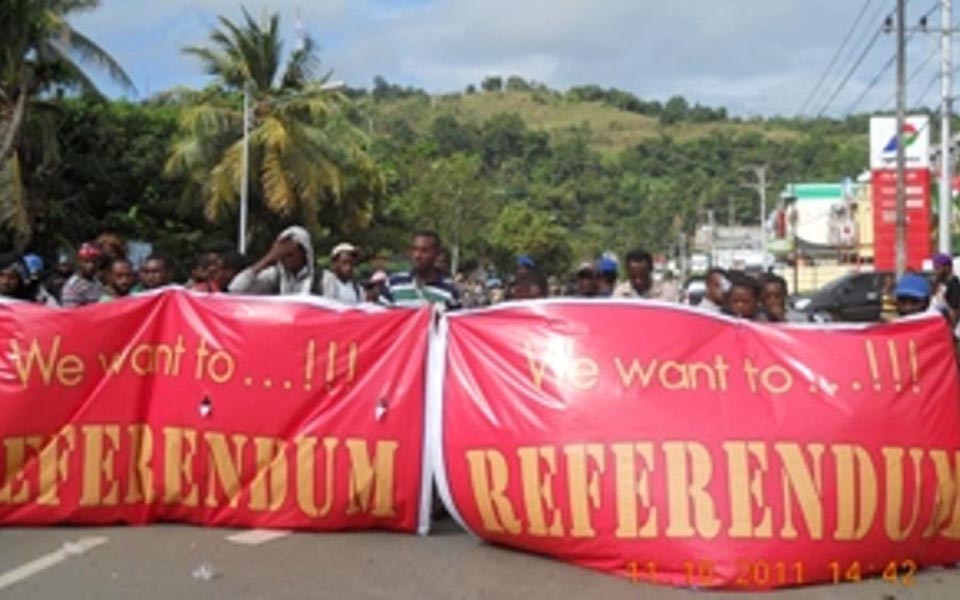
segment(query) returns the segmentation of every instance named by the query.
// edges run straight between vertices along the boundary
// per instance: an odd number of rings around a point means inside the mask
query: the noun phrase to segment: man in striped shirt
[[[409,256],[412,268],[411,272],[394,274],[390,278],[384,299],[388,304],[399,307],[415,308],[429,304],[437,304],[448,310],[460,309],[459,293],[451,280],[443,275],[437,268],[436,263],[441,247],[440,239],[436,232],[424,230],[415,234],[409,250]]]

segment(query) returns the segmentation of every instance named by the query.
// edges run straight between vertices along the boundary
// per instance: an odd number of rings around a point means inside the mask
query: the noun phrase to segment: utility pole
[[[238,241],[238,250],[240,254],[246,254],[247,241],[246,237],[248,216],[249,161],[249,127],[250,123],[249,112],[250,97],[249,84],[244,83],[243,110],[243,136],[240,197]]]
[[[951,231],[952,227],[952,200],[951,196],[952,178],[952,168],[950,134],[950,121],[952,114],[952,58],[951,54],[952,28],[952,0],[941,0],[941,95],[942,99],[941,114],[941,173],[939,189],[939,220],[938,251],[952,255]]]
[[[767,246],[766,239],[766,184],[767,164],[749,167],[757,178],[757,183],[745,183],[743,186],[757,191],[760,201],[760,240],[761,260],[762,270],[766,272],[766,253]]]
[[[906,205],[904,127],[905,123],[906,99],[905,13],[905,0],[897,0],[896,35],[896,132],[897,143],[896,164],[896,237],[895,260],[896,272],[898,279],[905,272],[907,260],[906,249]]]

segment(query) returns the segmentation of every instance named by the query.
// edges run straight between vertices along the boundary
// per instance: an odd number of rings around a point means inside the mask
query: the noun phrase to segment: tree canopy
[[[88,66],[101,69],[113,80],[133,92],[134,86],[122,67],[103,49],[68,23],[68,16],[99,7],[99,0],[6,0],[0,12],[0,231],[12,232],[19,246],[28,241],[35,227],[40,200],[35,198],[31,178],[46,178],[57,150],[50,115],[57,106],[45,98],[52,92],[74,91],[86,95],[99,96],[100,92],[83,67]],[[40,156],[41,160],[30,160],[29,154]]]
[[[321,65],[315,42],[305,37],[285,53],[277,15],[258,22],[244,10],[238,22],[222,16],[206,44],[186,48],[214,78],[207,89],[165,92],[141,102],[113,101],[70,90],[94,91],[73,59],[85,59],[128,82],[120,67],[84,37],[65,32],[67,15],[98,3],[14,0],[9,4],[33,24],[20,32],[7,12],[0,14],[0,32],[14,32],[0,39],[0,141],[14,140],[0,171],[0,228],[17,227],[22,237],[0,236],[0,251],[27,245],[49,256],[108,229],[133,238],[151,240],[162,250],[184,261],[206,247],[234,244],[242,169],[243,95],[250,96],[249,166],[253,253],[265,248],[282,225],[298,221],[310,227],[321,250],[346,239],[362,247],[366,256],[399,262],[414,228],[438,229],[455,262],[509,270],[518,254],[530,254],[551,273],[564,274],[579,261],[611,250],[621,255],[635,247],[668,253],[712,213],[719,222],[758,223],[757,195],[742,186],[744,166],[760,163],[769,165],[771,197],[789,181],[835,181],[858,174],[867,165],[867,114],[832,119],[741,119],[682,97],[647,100],[627,91],[587,84],[561,92],[514,75],[492,74],[459,94],[436,95],[377,76],[369,89],[335,87]]]
[[[319,62],[313,42],[307,37],[291,54],[283,67],[278,14],[270,15],[263,24],[256,22],[244,8],[242,25],[220,16],[220,27],[210,33],[211,46],[187,46],[183,52],[198,57],[220,86],[209,93],[195,97],[182,113],[180,132],[164,169],[168,175],[185,179],[184,192],[189,199],[203,204],[206,216],[213,222],[234,214],[242,187],[245,157],[249,166],[249,190],[254,208],[254,235],[273,237],[267,229],[275,227],[278,220],[299,220],[315,233],[336,229],[349,230],[369,224],[373,199],[383,191],[383,176],[366,151],[367,141],[362,131],[351,122],[350,101],[315,75]],[[244,101],[252,104],[247,113],[250,127],[249,142],[244,142]]]

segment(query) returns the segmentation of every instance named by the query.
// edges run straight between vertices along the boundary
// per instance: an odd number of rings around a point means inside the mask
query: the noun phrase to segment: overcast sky
[[[369,87],[373,76],[382,75],[390,82],[421,87],[433,92],[457,91],[489,74],[518,75],[561,89],[588,82],[630,90],[645,99],[665,99],[677,93],[704,104],[723,106],[740,115],[795,115],[850,29],[865,0],[443,0],[249,0],[244,3],[256,17],[265,11],[280,12],[287,50],[293,45],[298,7],[306,31],[320,43],[323,63],[349,85]],[[186,44],[204,44],[218,13],[239,20],[241,3],[235,0],[104,0],[99,10],[73,18],[72,23],[111,52],[130,73],[142,97],[179,85],[198,87],[208,82],[195,60],[178,52]],[[892,0],[872,0],[848,48],[806,112],[818,112],[841,82],[863,46],[895,4]],[[937,102],[939,85],[929,85],[937,70],[936,37],[917,33],[909,43],[908,73],[916,73],[907,89],[910,105],[926,90],[926,103]],[[827,111],[834,115],[846,113],[894,53],[894,36],[883,34]],[[894,69],[889,69],[856,108],[864,111],[892,106]],[[919,16],[937,3],[932,0],[910,0],[908,22],[913,26]],[[939,24],[939,12],[933,12],[930,24]]]

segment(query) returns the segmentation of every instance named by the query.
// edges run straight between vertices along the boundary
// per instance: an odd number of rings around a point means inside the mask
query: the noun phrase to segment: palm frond
[[[299,198],[289,177],[282,160],[282,153],[276,147],[269,147],[265,149],[262,163],[261,180],[264,193],[264,202],[271,211],[282,216],[290,216],[300,205]]]
[[[246,73],[241,62],[235,59],[226,53],[218,53],[208,48],[202,47],[188,46],[181,49],[182,53],[195,56],[200,59],[204,69],[207,74],[220,77],[228,86],[240,88],[247,77]]]
[[[98,8],[101,4],[101,0],[55,0],[48,2],[50,9],[60,14],[70,14],[90,11]]]
[[[6,229],[13,232],[14,236],[20,239],[28,238],[31,232],[28,205],[27,191],[23,182],[21,162],[18,153],[14,152],[8,159],[0,164],[0,228]]]
[[[83,61],[97,66],[106,72],[112,80],[121,85],[125,90],[136,93],[136,88],[129,76],[119,63],[106,51],[82,33],[66,25],[69,36],[68,46],[64,50],[74,53]],[[52,42],[56,44],[60,42]]]
[[[242,134],[243,126],[243,119],[242,110],[208,104],[200,104],[183,111],[180,122],[182,130],[193,136],[206,137],[217,137],[225,135],[238,136]]]
[[[272,116],[264,119],[263,123],[253,132],[254,143],[267,148],[275,149],[282,154],[290,148],[292,142],[289,130],[282,120]]]
[[[211,171],[208,183],[204,188],[205,206],[205,213],[208,219],[216,220],[229,208],[235,206],[238,200],[242,174],[241,168],[243,152],[243,145],[242,140],[230,146],[223,155],[221,160]]]
[[[196,166],[201,163],[204,155],[202,142],[197,137],[186,137],[175,142],[164,167],[164,174],[168,176],[175,177],[191,173]]]
[[[48,61],[55,61],[54,70],[59,74],[53,79],[59,85],[77,90],[84,94],[101,100],[103,96],[98,87],[68,53],[64,52],[62,48],[48,41],[43,41],[37,47],[38,56]]]
[[[321,63],[316,53],[316,45],[312,38],[308,36],[304,40],[304,46],[292,52],[281,81],[281,89],[300,90],[306,88],[311,81],[315,79]],[[333,73],[327,73],[327,78]]]

